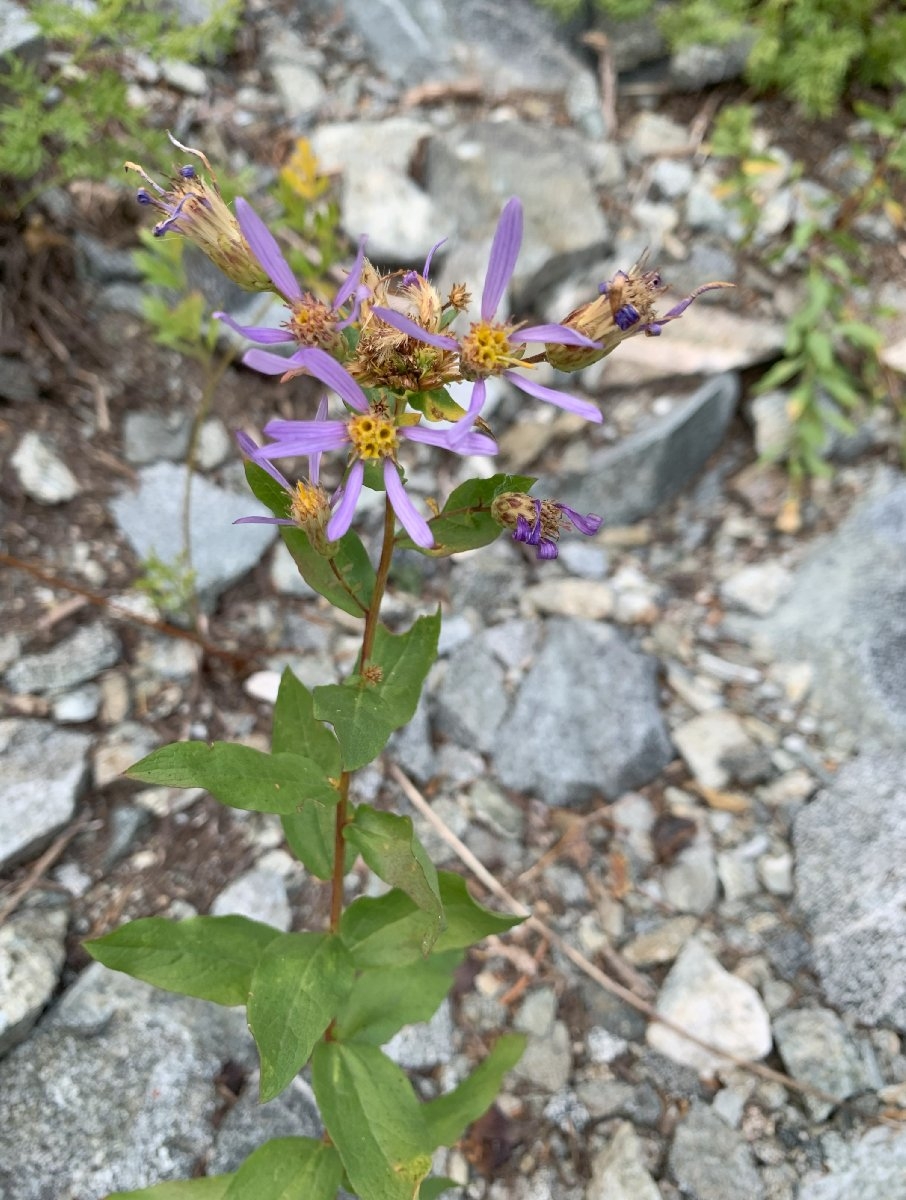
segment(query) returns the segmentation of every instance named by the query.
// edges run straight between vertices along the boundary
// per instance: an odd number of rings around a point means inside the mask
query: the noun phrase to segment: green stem
[[[386,586],[393,555],[395,526],[395,516],[388,497],[386,498],[382,547],[373,592],[365,620],[361,650],[357,666],[357,674],[365,669],[372,653],[378,623],[381,604]],[[345,849],[343,830],[349,819],[348,792],[349,772],[343,772],[339,786],[340,800],[336,808],[333,869],[331,881],[330,932],[337,933],[343,909],[343,884]]]

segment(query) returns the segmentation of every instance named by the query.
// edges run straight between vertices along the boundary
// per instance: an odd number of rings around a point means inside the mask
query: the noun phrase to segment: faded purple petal
[[[658,318],[659,322],[663,323],[681,316],[696,298],[707,291],[722,289],[732,285],[722,282],[713,282],[699,286],[690,294],[667,312]]]
[[[513,534],[513,540],[532,545],[537,545],[540,539],[540,514],[531,525],[523,515],[519,515],[517,519],[516,528]],[[536,513],[540,513],[540,503],[536,501]]]
[[[364,461],[356,460],[351,467],[337,505],[328,524],[326,532],[327,538],[332,541],[341,538],[349,529],[357,502],[361,493],[364,475]]]
[[[333,304],[334,310],[342,307],[359,285],[362,267],[364,260],[364,254],[367,237],[363,235],[359,241],[358,253],[347,277],[337,292]]]
[[[601,526],[603,518],[594,514],[583,515],[565,504],[559,503],[555,506],[566,516],[577,531],[587,536],[594,535]]]
[[[508,201],[503,210],[496,229],[490,253],[488,268],[481,301],[481,316],[483,321],[490,321],[494,316],[513,274],[523,235],[523,212],[521,203],[516,196]]]
[[[416,544],[424,548],[434,547],[434,538],[426,521],[418,512],[405,491],[396,466],[388,457],[384,462],[384,479],[387,495],[397,516],[409,535]]]
[[[536,557],[542,560],[552,560],[558,558],[558,548],[556,543],[549,539],[542,538],[537,546]]]
[[[599,423],[603,420],[602,415],[596,406],[589,402],[559,391],[538,384],[511,370],[507,370],[503,374],[510,382],[528,394],[538,399],[544,400],[593,422]]]
[[[461,442],[455,445],[451,444],[451,437],[456,427],[445,429],[430,429],[420,425],[415,427],[404,427],[399,430],[400,435],[409,440],[449,450],[463,456],[496,454],[498,450],[497,443],[487,435],[471,432],[465,435]]]
[[[484,380],[477,380],[473,386],[470,401],[466,414],[461,418],[451,430],[449,445],[452,449],[460,445],[468,435],[474,425],[475,420],[484,405],[486,396],[486,384]]]
[[[315,487],[319,486],[320,463],[322,455],[322,451],[315,451],[309,457],[309,481]],[[328,399],[325,393],[320,399],[317,407],[315,419],[320,422],[324,422],[326,420],[328,408]]]
[[[268,327],[248,326],[241,325],[225,312],[217,311],[213,316],[227,325],[236,332],[249,340],[263,344],[273,344],[294,341],[293,336],[288,330]]]
[[[289,301],[301,299],[302,294],[301,289],[282,253],[277,242],[263,221],[248,202],[243,197],[237,197],[235,203],[236,213],[240,228],[254,255],[282,296]]]
[[[243,524],[267,524],[288,526],[296,524],[291,518],[278,518],[271,516],[258,516],[254,515],[236,519],[232,522],[234,525]]]
[[[600,348],[600,344],[587,337],[579,332],[564,325],[551,323],[533,326],[519,329],[513,332],[509,339],[512,343],[538,342],[580,346],[596,349]]]
[[[291,486],[288,481],[279,470],[266,460],[260,457],[260,448],[251,437],[240,430],[236,431],[235,438],[242,454],[266,471],[288,493],[292,491]]]
[[[447,335],[434,334],[427,331],[414,321],[390,309],[382,307],[373,307],[372,312],[381,320],[409,336],[440,349],[458,350],[458,342]]]

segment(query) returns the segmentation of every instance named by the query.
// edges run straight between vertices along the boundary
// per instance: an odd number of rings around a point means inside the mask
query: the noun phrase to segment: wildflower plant
[[[354,800],[351,777],[383,752],[391,735],[411,720],[438,646],[440,612],[418,617],[404,632],[392,632],[379,618],[394,556],[400,548],[440,557],[485,546],[506,530],[543,560],[555,558],[562,533],[596,534],[602,518],[529,493],[531,477],[488,472],[458,485],[444,501],[422,502],[407,489],[406,473],[418,444],[458,456],[494,457],[497,441],[482,415],[488,378],[501,375],[526,395],[600,422],[597,406],[534,381],[536,364],[605,355],[634,332],[657,333],[684,305],[657,320],[651,307],[662,286],[655,272],[628,275],[562,324],[527,325],[499,316],[523,237],[520,201],[509,200],[497,226],[477,317],[468,323],[469,296],[458,284],[443,298],[430,281],[430,267],[383,275],[366,259],[364,242],[344,283],[329,300],[308,294],[251,204],[238,199],[234,216],[187,163],[168,188],[143,189],[139,196],[162,212],[161,235],[191,238],[238,283],[276,293],[287,307],[278,327],[242,327],[224,313],[220,319],[260,344],[244,353],[245,366],[290,384],[299,375],[316,379],[325,391],[310,414],[267,422],[261,440],[242,430],[237,436],[251,490],[270,512],[237,521],[277,524],[302,576],[331,606],[361,621],[361,645],[353,671],[342,683],[307,688],[287,668],[276,700],[270,753],[237,743],[183,741],[156,750],[127,772],[133,779],[175,787],[202,787],[226,806],[279,815],[288,847],[329,892],[329,916],[324,930],[286,933],[242,916],[139,919],[87,944],[100,962],[166,989],[228,1005],[244,1005],[260,1057],[260,1099],[271,1101],[308,1065],[325,1129],[323,1138],[283,1137],[263,1144],[231,1175],[148,1189],[132,1195],[237,1200],[334,1200],[340,1188],[365,1200],[430,1200],[453,1183],[430,1175],[435,1150],[452,1145],[489,1106],[523,1049],[520,1035],[501,1035],[474,1072],[450,1091],[424,1103],[382,1046],[404,1025],[429,1019],[446,995],[469,946],[520,921],[479,905],[459,875],[435,869],[409,818]],[[356,528],[356,510],[364,487],[385,493],[380,548],[374,563]],[[346,875],[358,856],[386,887],[384,894],[346,900]],[[472,385],[467,408],[456,403],[447,387],[463,381]],[[302,459],[306,475],[296,479],[291,464]],[[291,351],[285,358],[269,348],[282,343]]]

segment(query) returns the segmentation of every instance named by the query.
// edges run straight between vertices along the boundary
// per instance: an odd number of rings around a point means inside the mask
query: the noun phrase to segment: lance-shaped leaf
[[[500,1037],[489,1054],[475,1071],[450,1092],[440,1096],[424,1105],[422,1111],[430,1132],[433,1145],[452,1146],[462,1135],[470,1124],[479,1118],[491,1105],[499,1092],[505,1075],[516,1065],[525,1049],[526,1039],[522,1034],[508,1034]]]
[[[283,814],[299,812],[308,801],[334,807],[340,798],[335,786],[321,766],[310,758],[294,754],[269,754],[243,745],[225,742],[211,743],[188,741],[166,745],[146,756],[126,772],[129,777],[152,783],[176,787],[202,787],[222,803],[240,809]]]
[[[401,966],[364,970],[356,978],[349,996],[337,1015],[336,1038],[340,1041],[363,1041],[381,1046],[405,1025],[429,1020],[452,987],[454,972],[463,959],[462,951],[452,951],[444,954],[431,954],[428,958],[418,959]]]
[[[342,769],[339,744],[331,728],[315,718],[311,693],[287,667],[282,676],[273,716],[272,753],[288,752],[301,754],[313,760],[332,778],[338,778]],[[325,806],[310,803],[300,812],[281,816],[286,839],[293,852],[311,873],[323,881],[332,878],[335,838],[335,812]],[[350,860],[355,856],[351,846],[347,852]]]
[[[248,1021],[261,1058],[260,1098],[263,1103],[279,1094],[308,1060],[317,1039],[322,1035],[349,994],[355,976],[352,960],[339,938],[326,934],[304,933],[285,933],[274,939],[262,955],[252,977],[248,1000]]]
[[[223,1200],[334,1200],[342,1180],[342,1162],[333,1146],[309,1138],[287,1137],[267,1141],[250,1155],[235,1174]]]
[[[361,1200],[416,1200],[420,1184],[430,1171],[432,1146],[422,1114],[422,1109],[405,1074],[376,1047],[360,1043],[319,1042],[314,1052],[312,1067],[312,1083],[325,1126],[339,1154],[352,1187]]]
[[[439,557],[491,544],[504,530],[491,516],[491,502],[500,494],[507,492],[527,492],[536,480],[530,476],[497,474],[487,479],[475,479],[464,482],[451,493],[439,515],[428,522],[435,541],[435,548],[427,550],[419,547],[403,534],[396,542],[401,548],[414,549],[430,556]]]
[[[341,920],[340,933],[358,968],[389,967],[406,963],[421,957],[424,931],[424,915],[409,897],[396,888],[378,898],[363,897],[356,900],[346,909]],[[480,905],[469,895],[464,878],[450,872],[438,872],[438,881],[446,926],[435,944],[434,954],[465,948],[492,934],[499,934],[520,923],[523,918],[495,913]]]
[[[410,818],[376,810],[364,804],[357,808],[353,821],[344,828],[344,838],[360,852],[368,866],[384,881],[406,893],[425,914],[427,918],[422,946],[423,953],[427,954],[443,927],[443,911],[436,870],[416,835]]]
[[[106,1200],[225,1200],[229,1187],[236,1176],[229,1174],[191,1180],[167,1182],[134,1191],[111,1193]]]
[[[392,732],[410,721],[415,712],[424,680],[436,657],[441,618],[439,611],[434,615],[419,618],[405,634],[393,635],[381,625],[377,629],[373,651],[364,676],[356,674],[341,685],[327,685],[314,688],[314,709],[317,717],[333,724],[342,749],[344,769],[354,770],[373,760],[383,748]]]
[[[144,918],[133,921],[102,937],[83,943],[92,957],[107,966],[164,989],[230,1006],[246,1003],[254,971],[267,947],[281,935],[279,931],[265,924],[237,915],[195,917],[178,922],[159,917]]]
[[[374,571],[360,538],[351,530],[340,539],[335,555],[329,559],[318,553],[303,530],[296,527],[283,526],[280,533],[302,576],[311,588],[323,596],[335,607],[356,617],[364,617],[369,607],[375,581]],[[266,471],[248,461],[245,466],[247,480],[253,493],[276,517],[287,517],[287,493]]]
[[[462,1185],[447,1177],[433,1176],[423,1181],[417,1200],[436,1200],[450,1189],[461,1189]]]

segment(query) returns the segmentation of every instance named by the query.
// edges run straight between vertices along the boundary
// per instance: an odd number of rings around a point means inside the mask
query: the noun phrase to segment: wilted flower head
[[[492,516],[502,526],[513,530],[513,539],[536,547],[536,557],[543,560],[555,559],[558,555],[557,544],[561,531],[573,528],[583,535],[593,536],[602,524],[602,518],[594,514],[582,515],[563,503],[534,498],[523,493],[502,493],[493,500],[491,507]]]
[[[548,348],[545,357],[557,370],[570,371],[580,370],[611,353],[623,340],[641,333],[651,336],[659,336],[664,325],[680,317],[697,297],[707,291],[735,286],[725,282],[710,282],[702,285],[664,314],[658,315],[655,310],[655,300],[666,288],[657,270],[643,270],[643,263],[637,263],[628,273],[621,270],[610,280],[599,285],[599,297],[576,309],[565,318],[564,325],[584,334],[600,344],[597,350],[575,348],[571,346],[553,346]]]
[[[140,165],[128,161],[124,167],[139,174],[150,187],[138,189],[137,198],[140,203],[153,207],[165,215],[153,229],[154,236],[159,237],[171,231],[191,240],[222,272],[247,291],[267,291],[272,287],[267,275],[257,260],[236,219],[221,196],[214,173],[206,157],[201,151],[184,146],[170,135],[170,140],[178,149],[199,159],[211,178],[205,179],[192,164],[180,166],[168,190],[154,181]]]
[[[213,314],[235,331],[252,341],[264,344],[294,342],[303,347],[318,347],[338,358],[344,358],[348,350],[341,331],[358,319],[360,303],[369,294],[361,279],[365,238],[361,239],[357,256],[347,277],[331,303],[323,301],[301,287],[272,234],[250,204],[242,198],[236,198],[236,208],[240,229],[256,260],[268,280],[267,286],[282,296],[289,309],[289,317],[281,328],[241,325],[226,313],[218,312]]]

